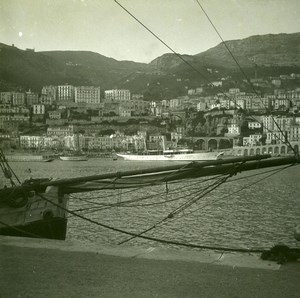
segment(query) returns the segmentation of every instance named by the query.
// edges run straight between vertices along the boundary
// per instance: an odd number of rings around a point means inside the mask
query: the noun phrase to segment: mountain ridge
[[[40,91],[42,86],[52,84],[56,85],[68,83],[76,86],[81,85],[98,85],[102,89],[122,88],[129,89],[133,92],[145,93],[152,97],[159,96],[159,97],[180,95],[186,92],[186,87],[191,88],[205,83],[204,77],[209,80],[216,80],[223,76],[238,75],[239,69],[223,44],[221,43],[206,51],[193,55],[180,55],[198,71],[193,70],[177,56],[173,53],[168,53],[156,58],[149,63],[143,63],[125,60],[121,61],[90,51],[44,51],[36,52],[28,50],[22,50],[15,47],[0,43],[0,90],[5,91],[12,88],[19,89]],[[258,66],[266,73],[278,72],[285,71],[300,72],[300,33],[282,33],[251,36],[243,39],[225,41],[227,45],[246,72],[253,73],[253,69]],[[211,69],[215,70],[212,74]]]

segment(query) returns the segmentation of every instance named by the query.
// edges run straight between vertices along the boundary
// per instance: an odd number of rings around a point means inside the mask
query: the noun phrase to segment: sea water
[[[257,170],[238,174],[205,196],[201,196],[206,186],[215,181],[202,182],[205,178],[166,184],[150,187],[144,187],[132,190],[101,191],[71,195],[69,206],[70,210],[74,210],[79,214],[100,224],[96,224],[69,214],[67,238],[71,240],[75,240],[105,244],[117,244],[131,237],[99,225],[105,224],[110,227],[135,233],[141,233],[147,229],[151,229],[145,236],[188,244],[202,245],[219,247],[263,249],[281,243],[291,246],[300,246],[300,242],[295,241],[293,233],[295,226],[300,224],[300,201],[299,166],[294,166],[276,173],[269,169]],[[76,162],[56,160],[50,163],[40,162],[12,162],[11,166],[21,180],[33,178],[68,178],[155,167],[173,165],[175,162],[139,162],[95,158],[80,162]],[[164,244],[143,239],[135,238],[127,242],[126,245],[159,246]],[[193,203],[172,218],[166,219],[168,215],[192,198],[196,198]],[[130,205],[116,205],[116,203],[123,203],[129,200],[136,200]],[[0,179],[2,186],[5,182],[4,178]]]

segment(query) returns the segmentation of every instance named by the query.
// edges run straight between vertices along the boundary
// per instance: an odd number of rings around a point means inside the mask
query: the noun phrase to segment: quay
[[[0,236],[0,297],[114,297],[241,297],[300,297],[300,261],[279,265],[274,262],[260,260],[259,254],[223,253],[214,251],[159,248],[150,247],[148,248],[121,246],[102,246],[96,243],[87,243],[53,240],[24,238]]]

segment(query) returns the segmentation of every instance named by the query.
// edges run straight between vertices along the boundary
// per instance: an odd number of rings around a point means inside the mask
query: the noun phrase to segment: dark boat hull
[[[33,191],[29,192],[18,192],[14,189],[9,193],[3,195],[3,200],[0,204],[0,235],[39,238],[43,238],[63,240],[66,238],[67,224],[67,211],[68,196],[61,194],[59,188],[50,186],[45,188],[43,192],[37,192]]]
[[[0,235],[9,236],[27,237],[36,238],[45,238],[52,239],[65,240],[66,236],[67,226],[67,219],[61,218],[53,218],[49,220],[41,220],[37,221],[24,225],[15,226],[9,227],[4,227],[0,228]]]

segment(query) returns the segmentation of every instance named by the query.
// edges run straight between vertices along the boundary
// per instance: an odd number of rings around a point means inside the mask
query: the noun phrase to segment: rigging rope
[[[174,218],[174,216],[182,212],[189,207],[198,201],[206,195],[210,193],[215,189],[221,185],[230,177],[231,177],[237,173],[238,169],[243,163],[243,162],[237,166],[233,166],[233,167],[225,177],[222,177],[212,184],[203,189],[201,194],[193,197],[189,200],[174,210],[161,220],[153,225],[149,228],[143,231],[138,234],[139,236],[154,229],[159,225],[170,219]],[[119,245],[127,242],[137,237],[138,236],[131,236],[133,237],[127,239],[120,242]]]
[[[10,166],[7,160],[6,159],[2,149],[0,147],[0,165],[1,169],[3,172],[5,177],[10,180],[12,186],[15,186],[16,184],[12,178],[12,174],[18,182],[20,185],[21,183],[19,179],[13,170]]]
[[[100,207],[89,207],[72,210],[72,211],[77,212],[81,212],[85,211],[90,210],[89,212],[85,212],[85,214],[88,214],[104,210],[115,207],[125,207],[129,208],[140,207],[146,207],[156,205],[164,204],[176,201],[186,197],[186,195],[181,196],[177,198],[166,200],[160,202],[141,204],[130,204],[137,202],[147,200],[151,198],[159,196],[166,192],[162,192],[153,195],[149,195],[145,197],[139,197],[141,198],[127,200],[120,203],[110,203],[112,204],[104,203],[100,203],[87,200],[80,198],[74,198],[78,200],[83,200],[81,201],[89,203],[93,204],[102,206]],[[203,181],[197,181],[188,185],[180,186],[174,190],[170,191],[170,194],[174,195],[180,192],[185,188],[189,188],[189,190],[194,190],[199,191],[200,187],[190,187],[193,185],[198,185],[202,183],[207,181],[216,179],[216,177],[207,179]],[[246,179],[278,171],[278,169],[272,169],[259,173],[257,173],[225,181],[224,184]],[[106,197],[101,196],[91,199],[101,199],[109,197],[113,197],[117,195],[112,194]],[[197,192],[191,192],[187,195],[193,195]],[[174,184],[179,182],[182,183],[182,181],[173,181]],[[138,189],[133,189],[136,190]]]
[[[296,165],[292,164],[279,169],[272,173],[260,179],[248,184],[234,192],[228,194],[223,197],[222,196],[222,200],[231,196],[245,189],[253,186],[270,177],[284,170]],[[212,201],[211,201],[205,205],[201,206],[198,208],[189,212],[187,215],[189,215],[199,210],[208,206],[211,207],[211,205],[216,203],[220,201],[221,199],[216,199]],[[184,216],[180,216],[179,218],[183,217]]]
[[[109,225],[101,223],[97,221],[86,217],[70,210],[57,204],[46,198],[46,197],[39,193],[36,194],[46,201],[55,206],[60,208],[66,212],[71,214],[86,221],[101,227],[117,232],[131,236],[135,236],[144,239],[148,240],[162,243],[167,244],[171,244],[179,246],[188,247],[192,248],[207,249],[219,251],[241,252],[252,253],[261,253],[265,251],[266,250],[258,249],[233,248],[223,247],[219,247],[202,245],[198,245],[190,243],[185,243],[181,242],[162,239],[157,238],[153,237],[149,237],[144,235],[138,235],[138,234],[121,229],[113,227]]]
[[[100,203],[87,200],[78,198],[79,200],[83,200],[85,202],[97,205],[104,207],[103,209],[108,209],[105,207],[113,207],[123,205],[127,203],[133,203],[150,199],[154,197],[156,197],[160,195],[165,194],[165,190],[164,192],[157,193],[150,195],[145,196],[134,199],[132,199],[118,203],[108,204],[104,203]],[[180,186],[173,191],[172,193],[182,192],[182,189],[189,188],[189,190],[191,186],[195,185],[199,186],[199,182],[201,184],[206,182],[209,181],[217,179],[220,176],[215,177],[206,179],[205,179],[201,181],[197,181],[193,183],[184,185],[185,186]],[[87,209],[85,209],[78,209],[74,211],[83,211]],[[103,197],[98,197],[94,199],[103,199]],[[113,196],[111,194],[110,198],[111,197]],[[116,194],[113,195],[114,196],[116,196]],[[99,208],[100,210],[103,208]],[[180,181],[181,183],[183,182],[181,181]]]

